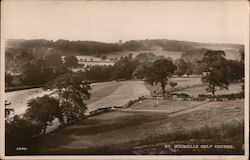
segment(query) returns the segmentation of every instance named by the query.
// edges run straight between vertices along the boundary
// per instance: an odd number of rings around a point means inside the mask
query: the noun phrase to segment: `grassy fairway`
[[[149,91],[146,89],[144,84],[143,81],[122,81],[118,82],[114,81],[112,82],[108,82],[110,83],[109,86],[106,86],[97,91],[93,94],[93,98],[98,100],[93,101],[91,97],[90,102],[88,105],[89,111],[95,110],[95,109],[104,107],[121,106],[125,104],[130,100],[132,100],[136,99],[141,96],[149,95]],[[94,94],[98,94],[97,98],[95,98],[95,96]]]
[[[164,148],[164,144],[173,144],[177,143],[186,144],[194,143],[209,144],[236,144],[234,150],[220,150],[220,152],[231,153],[242,153],[240,149],[243,142],[243,121],[244,100],[239,101],[221,102],[213,102],[202,104],[200,108],[193,111],[193,109],[177,112],[173,114],[162,113],[128,112],[111,112],[91,117],[89,119],[80,121],[74,124],[38,138],[29,149],[31,152],[41,154],[179,154],[184,153],[189,154],[195,151],[191,150],[186,151],[180,150],[168,150]],[[196,153],[205,153],[209,152],[205,150],[199,151],[195,150]],[[137,107],[139,106],[133,108],[143,108],[143,106]],[[162,105],[164,105],[168,106],[168,103]]]
[[[112,94],[114,92],[119,88],[120,85],[121,87],[121,83],[115,82],[117,81],[113,81],[111,82],[105,82],[99,83],[95,83],[91,85],[92,89],[91,92],[91,96],[90,100],[87,101],[88,104],[90,104],[94,102],[102,99],[107,96]]]

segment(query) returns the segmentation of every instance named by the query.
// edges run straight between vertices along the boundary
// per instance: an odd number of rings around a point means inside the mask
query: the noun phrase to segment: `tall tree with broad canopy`
[[[228,89],[229,82],[228,75],[228,64],[226,59],[225,58],[225,52],[223,51],[207,51],[204,55],[203,60],[202,58],[201,63],[203,67],[203,73],[202,82],[206,84],[207,84],[206,92],[211,92],[214,97],[217,90]]]
[[[165,98],[166,92],[165,87],[168,83],[168,81],[173,75],[176,69],[176,67],[169,59],[163,58],[165,59],[160,59],[155,61],[152,63],[145,64],[137,67],[137,68],[133,74],[133,76],[143,79],[148,83],[151,85],[156,85],[159,83],[161,84],[162,92],[162,93]]]
[[[54,80],[48,84],[47,84],[46,88],[52,89],[57,96],[58,94],[60,106],[63,114],[64,119],[63,123],[76,120],[81,119],[85,117],[85,113],[87,110],[87,106],[85,102],[84,101],[90,98],[90,92],[89,92],[91,88],[88,82],[84,82],[83,80],[78,74],[74,73],[67,73],[67,74],[59,76]]]
[[[46,131],[47,126],[52,124],[52,121],[56,118],[57,118],[61,121],[63,120],[62,113],[62,111],[59,105],[59,101],[56,98],[52,97],[47,96],[49,95],[44,95],[44,96],[29,100],[28,103],[28,108],[23,116],[29,120],[33,121],[35,124],[39,125],[43,129],[43,133],[47,132]]]

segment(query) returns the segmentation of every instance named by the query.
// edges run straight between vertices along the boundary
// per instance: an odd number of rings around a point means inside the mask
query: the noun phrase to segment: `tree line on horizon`
[[[99,56],[102,54],[112,52],[117,52],[125,50],[126,51],[152,50],[156,48],[159,48],[165,51],[187,52],[196,52],[200,49],[193,46],[212,46],[226,48],[232,48],[240,50],[244,50],[244,46],[237,44],[224,44],[202,43],[198,42],[180,41],[164,39],[155,39],[137,40],[133,40],[127,41],[123,43],[118,42],[116,43],[109,43],[93,41],[73,41],[60,39],[56,41],[41,39],[28,40],[18,39],[9,39],[6,43],[6,49],[11,48],[19,48],[28,50],[29,49],[39,48],[56,49],[60,54],[69,55],[76,53],[82,55],[86,55]]]

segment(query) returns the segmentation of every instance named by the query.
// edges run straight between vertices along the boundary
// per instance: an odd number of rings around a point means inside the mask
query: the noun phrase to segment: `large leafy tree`
[[[203,67],[203,73],[202,82],[207,84],[207,89],[206,87],[207,92],[211,92],[214,97],[217,90],[228,89],[229,82],[228,75],[228,64],[226,58],[225,60],[225,55],[224,51],[207,51],[204,55],[203,60],[202,58],[201,63]]]
[[[132,56],[130,56],[123,58],[122,56],[121,59],[117,61],[113,67],[113,71],[114,70],[112,74],[112,78],[115,79],[131,79],[132,77],[132,75],[134,71],[137,67],[139,65],[139,61],[133,59]]]
[[[23,83],[27,85],[39,85],[44,84],[53,79],[55,75],[53,69],[49,66],[48,66],[44,60],[40,59],[35,61],[29,62],[27,63],[22,66],[22,71],[21,78]]]
[[[161,84],[162,92],[163,96],[165,97],[166,92],[165,87],[168,83],[169,78],[171,78],[174,73],[176,69],[176,66],[168,59],[160,59],[155,61],[152,63],[151,63],[144,65],[139,66],[135,71],[133,75],[139,78],[141,78],[145,79],[145,81],[151,85],[157,84],[159,83]]]
[[[48,84],[47,87],[48,88],[52,89],[59,97],[59,101],[60,105],[64,118],[66,122],[78,119],[83,118],[87,109],[87,105],[84,101],[90,98],[90,92],[89,92],[91,88],[89,84],[89,83],[83,81],[81,77],[77,74],[73,73],[67,73],[67,74],[59,76]]]
[[[33,99],[31,99],[28,103],[28,108],[25,113],[24,116],[27,119],[32,121],[38,125],[42,128],[44,133],[45,133],[47,126],[52,124],[52,121],[56,118],[57,118],[61,121],[63,120],[62,113],[62,111],[59,105],[59,101],[55,98],[54,97],[50,97],[47,95],[44,96]]]

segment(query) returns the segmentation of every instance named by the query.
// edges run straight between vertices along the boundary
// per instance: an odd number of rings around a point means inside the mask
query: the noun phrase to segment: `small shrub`
[[[176,85],[177,87],[177,83],[175,82],[169,82],[169,84],[173,89]]]

